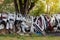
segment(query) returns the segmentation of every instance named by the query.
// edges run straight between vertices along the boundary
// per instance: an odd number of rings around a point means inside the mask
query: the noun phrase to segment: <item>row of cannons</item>
[[[39,34],[45,35],[49,32],[60,32],[60,14],[54,14],[50,16],[45,14],[43,14],[39,16],[36,17],[30,16],[23,17],[21,14],[17,14],[17,16],[15,13],[11,13],[5,14],[7,13],[1,13],[0,16],[0,33],[6,34],[11,33],[24,34],[36,34],[41,33]]]

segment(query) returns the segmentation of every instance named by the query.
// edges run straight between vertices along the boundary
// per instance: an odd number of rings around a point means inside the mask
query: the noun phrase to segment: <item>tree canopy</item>
[[[0,1],[0,12],[4,12],[2,11],[9,12],[13,12],[17,11],[18,13],[22,13],[23,15],[27,14],[35,16],[39,16],[41,14],[47,14],[51,15],[56,13],[60,13],[60,0],[3,0],[5,1]],[[15,3],[14,4],[14,2],[15,2]],[[17,2],[18,3],[16,3],[16,2]],[[16,5],[17,4],[17,7]]]

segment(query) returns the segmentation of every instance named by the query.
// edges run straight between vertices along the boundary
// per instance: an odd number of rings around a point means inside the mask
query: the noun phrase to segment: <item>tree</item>
[[[25,15],[29,14],[29,12],[35,5],[35,3],[39,0],[19,0],[20,12],[23,16],[27,16]]]
[[[35,3],[35,5],[31,11],[30,10],[30,15],[35,16],[39,16],[40,14],[44,14],[45,12],[45,1],[41,0],[43,1],[39,0]]]
[[[46,5],[47,5],[47,13],[51,15],[51,14],[57,13],[59,9],[58,3],[59,4],[59,0],[46,0]],[[50,5],[50,8],[49,8]],[[50,9],[50,10],[49,10]]]
[[[19,13],[18,4],[17,5],[17,0],[14,0],[14,2],[16,13]]]

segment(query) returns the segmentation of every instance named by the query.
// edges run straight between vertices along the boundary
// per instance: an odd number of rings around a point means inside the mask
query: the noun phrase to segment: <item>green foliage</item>
[[[60,1],[58,0],[46,0],[47,7],[48,6],[50,6],[49,14],[52,14],[50,15],[57,13],[59,13],[60,7],[59,8],[59,3]]]
[[[37,3],[36,3],[34,8],[30,11],[30,14],[34,16],[38,16],[43,13],[45,13],[45,4],[41,1],[37,1]]]
[[[4,3],[7,4],[13,2],[13,0],[5,0]]]
[[[13,0],[4,0],[3,4],[0,5],[0,12],[14,12],[15,10]]]
[[[51,14],[60,13],[60,0],[32,0],[30,1],[35,3],[35,5],[30,12],[30,15],[36,16],[40,16],[38,15],[46,13]],[[2,11],[9,12],[14,12],[15,10],[14,4],[13,1],[15,0],[4,0],[3,4],[0,4],[0,12],[4,12]],[[51,10],[47,10],[46,5],[50,6],[50,8],[47,8]],[[21,0],[23,1],[25,0]],[[48,11],[50,12],[47,12]]]
[[[45,14],[46,13],[50,15],[57,13],[60,13],[60,4],[59,6],[60,2],[59,0],[38,0],[38,2],[36,3],[34,8],[30,11],[30,15],[37,16],[39,16],[41,14]],[[50,8],[46,8],[46,6],[47,4],[47,7],[50,6]]]

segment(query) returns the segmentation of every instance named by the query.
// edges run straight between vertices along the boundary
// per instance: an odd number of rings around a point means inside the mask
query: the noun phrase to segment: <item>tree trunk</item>
[[[19,13],[18,4],[17,5],[17,0],[14,0],[15,9],[16,13]]]
[[[31,0],[25,0],[24,3],[24,7],[26,16],[28,14],[29,14],[30,9],[29,11],[29,9],[31,5]]]
[[[24,10],[24,3],[23,5],[22,0],[19,0],[20,12],[23,16],[25,15]]]
[[[26,16],[28,13],[29,6],[30,4],[30,0],[24,0],[24,2],[21,1],[23,0],[19,0],[20,11],[23,16]]]
[[[35,2],[37,1],[31,2],[31,0],[23,0],[25,1],[19,0],[20,12],[23,16],[28,16],[26,15],[30,13],[28,12],[35,6]]]

